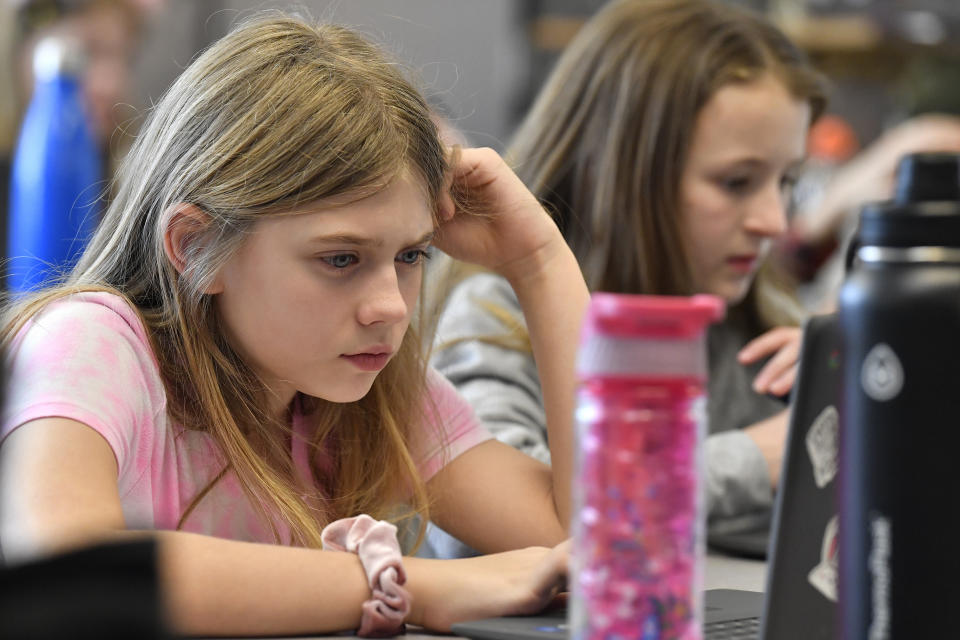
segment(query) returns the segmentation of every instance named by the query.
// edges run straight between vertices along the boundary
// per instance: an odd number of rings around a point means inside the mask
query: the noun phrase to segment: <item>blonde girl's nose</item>
[[[407,317],[408,307],[400,286],[398,275],[395,268],[382,268],[374,277],[367,288],[358,308],[358,321],[363,325],[371,325],[377,323],[391,323],[399,321]]]

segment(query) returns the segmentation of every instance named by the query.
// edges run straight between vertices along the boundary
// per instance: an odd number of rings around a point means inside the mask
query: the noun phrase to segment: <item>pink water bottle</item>
[[[701,602],[705,514],[701,489],[701,444],[706,430],[706,326],[724,316],[724,301],[713,296],[665,297],[596,293],[592,298],[583,326],[578,364],[577,433],[579,443],[574,491],[574,546],[572,556],[571,635],[574,640],[638,640],[671,639],[696,640],[701,639]]]

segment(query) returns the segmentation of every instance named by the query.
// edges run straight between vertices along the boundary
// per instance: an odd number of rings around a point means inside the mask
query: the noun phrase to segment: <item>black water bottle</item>
[[[894,640],[960,637],[960,557],[958,553],[960,494],[960,154],[918,154],[905,157],[899,165],[894,200],[865,206],[862,212],[850,271],[840,293],[839,309],[844,369],[841,407],[840,484],[840,615],[843,640]]]

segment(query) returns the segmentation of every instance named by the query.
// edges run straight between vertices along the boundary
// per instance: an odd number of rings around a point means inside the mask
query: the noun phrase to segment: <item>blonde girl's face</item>
[[[743,299],[773,240],[787,229],[787,201],[805,152],[805,143],[811,116],[810,104],[792,97],[780,81],[770,75],[750,82],[726,85],[717,91],[699,112],[680,188],[680,215],[681,231],[689,255],[695,292],[718,295],[732,305]]]
[[[332,201],[301,207],[292,214],[265,218],[218,273],[216,303],[232,343],[275,392],[278,411],[286,407],[297,391],[335,402],[353,402],[365,396],[374,380],[400,347],[421,288],[423,264],[434,230],[433,210],[420,183],[403,174],[375,195],[345,205]]]

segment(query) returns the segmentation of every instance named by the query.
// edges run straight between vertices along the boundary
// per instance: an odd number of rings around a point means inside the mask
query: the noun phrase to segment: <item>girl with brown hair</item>
[[[610,3],[586,23],[562,55],[514,139],[508,157],[521,179],[552,213],[577,258],[590,290],[663,295],[716,294],[729,304],[728,318],[709,334],[709,430],[706,449],[708,504],[711,529],[719,530],[768,513],[779,474],[787,417],[783,396],[791,386],[799,338],[799,306],[770,273],[764,260],[773,240],[785,230],[790,187],[803,159],[807,129],[825,105],[820,77],[782,33],[758,15],[712,0],[620,0]],[[549,461],[548,424],[540,399],[540,370],[526,346],[524,316],[508,283],[492,274],[478,274],[457,285],[440,323],[434,365],[452,381],[498,438],[539,459]],[[762,369],[762,358],[776,353]]]
[[[359,628],[363,634],[395,634],[405,620],[440,630],[461,619],[534,611],[545,604],[562,581],[569,514],[569,465],[545,466],[492,439],[449,385],[426,365],[416,330],[423,266],[431,245],[504,276],[516,290],[528,319],[533,347],[542,356],[545,403],[553,421],[551,440],[556,459],[569,459],[574,345],[588,293],[572,254],[543,208],[492,150],[444,148],[424,100],[393,62],[348,29],[272,15],[243,23],[193,61],[157,104],[120,170],[115,198],[78,264],[63,282],[9,307],[0,337],[10,365],[9,391],[0,426],[0,546],[11,563],[92,542],[151,536],[159,542],[159,572],[172,627],[183,634],[267,636]],[[401,560],[394,525],[413,515],[434,519],[491,556],[463,561]]]

